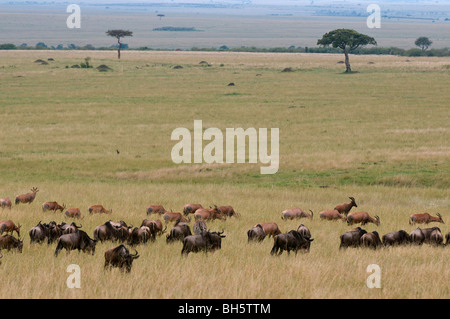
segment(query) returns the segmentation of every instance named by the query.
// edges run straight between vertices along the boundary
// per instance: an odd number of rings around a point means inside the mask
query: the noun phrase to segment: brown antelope
[[[311,213],[304,212],[302,209],[298,208],[292,208],[294,209],[290,209],[284,210],[281,214],[281,218],[284,220],[290,219],[291,220],[297,218],[306,218],[313,219],[313,214],[314,214],[312,210],[310,210]]]
[[[193,214],[199,209],[204,207],[200,204],[195,204],[189,203],[184,206],[183,211],[184,215]]]
[[[65,214],[67,217],[76,218],[81,218],[81,212],[79,208],[68,208],[65,212]]]
[[[4,232],[13,234],[13,233],[15,230],[18,236],[19,238],[20,236],[20,231],[21,225],[19,224],[16,226],[14,222],[11,220],[7,220],[5,221],[0,221],[0,236]]]
[[[323,220],[340,220],[345,221],[346,219],[346,217],[338,212],[337,210],[329,210],[327,211],[323,211],[319,213],[320,219]]]
[[[52,202],[46,202],[42,204],[42,209],[44,212],[48,210],[52,210],[55,212],[58,210],[60,210],[62,214],[63,210],[67,207],[66,206],[64,203],[62,206],[60,205],[55,201]]]
[[[151,205],[147,207],[147,215],[154,214],[159,214],[161,215],[165,213],[166,211],[163,206],[159,205]]]
[[[254,226],[255,227],[257,227],[258,224],[262,227],[267,237],[268,236],[273,236],[273,237],[279,234],[281,234],[281,231],[278,226],[275,222],[268,222],[264,223],[259,223]]]
[[[141,225],[141,227],[144,226],[146,226],[150,228],[150,229],[154,229],[157,235],[162,235],[167,229],[167,225],[163,230],[163,225],[161,221],[159,220],[154,220],[144,219]]]
[[[177,212],[166,212],[165,214],[164,212],[163,218],[166,224],[170,222],[174,222],[178,220],[179,218],[180,222],[190,222],[191,218],[190,217],[186,219],[181,213]]]
[[[228,217],[240,217],[240,214],[234,210],[232,206],[220,206],[218,207],[222,214],[223,214]]]
[[[3,208],[7,207],[7,208],[11,209],[12,205],[11,199],[9,198],[1,198],[0,201],[0,206]]]
[[[214,208],[208,208],[210,209],[204,208],[197,209],[194,215],[195,220],[199,220],[200,219],[205,220],[209,220],[220,219],[224,220],[226,219],[226,215],[224,215],[220,209],[215,205],[214,204]]]
[[[15,199],[15,203],[16,205],[20,203],[26,203],[31,204],[34,200],[38,191],[39,191],[38,188],[34,187],[31,189],[31,193],[17,195]]]
[[[90,214],[95,213],[99,213],[110,214],[112,213],[112,209],[108,210],[106,209],[101,205],[93,205],[88,208]]]
[[[422,224],[424,223],[427,224],[431,222],[437,222],[444,223],[444,222],[441,215],[438,213],[436,213],[437,217],[431,216],[431,215],[427,213],[422,213],[424,214],[414,214],[410,216],[409,223],[411,225],[413,225],[417,223]]]
[[[356,203],[354,198],[353,197],[349,197],[349,198],[351,201],[350,203],[340,204],[342,205],[338,205],[333,209],[336,210],[341,214],[347,215],[350,211],[352,207],[358,207]]]
[[[380,225],[380,220],[379,216],[375,216],[375,218],[371,217],[367,212],[354,212],[347,215],[347,221],[348,225],[351,225],[360,223],[364,225],[368,223],[372,223],[378,226]]]

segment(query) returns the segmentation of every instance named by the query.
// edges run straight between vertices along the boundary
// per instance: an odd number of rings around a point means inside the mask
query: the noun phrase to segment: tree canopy
[[[421,48],[423,52],[424,51],[427,50],[430,45],[431,47],[432,41],[427,37],[420,37],[415,41],[415,45]]]
[[[128,30],[116,29],[114,30],[109,30],[105,33],[109,36],[114,37],[116,38],[119,45],[118,50],[118,59],[120,59],[120,51],[122,47],[122,43],[120,42],[121,38],[131,36],[133,36],[133,32]]]

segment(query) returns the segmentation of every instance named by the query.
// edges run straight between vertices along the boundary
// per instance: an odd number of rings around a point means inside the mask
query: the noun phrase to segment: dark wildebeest
[[[367,232],[359,227],[356,228],[351,230],[345,233],[340,236],[340,244],[339,249],[350,247],[360,247],[361,243],[360,240],[363,235]]]
[[[81,212],[79,208],[68,208],[65,212],[65,214],[67,217],[74,218],[81,218]]]
[[[431,222],[435,222],[444,223],[444,222],[441,215],[438,213],[436,213],[437,217],[431,216],[431,215],[427,213],[422,213],[424,214],[414,214],[410,216],[409,222],[412,226],[413,225],[417,223],[424,224],[422,223],[427,224]]]
[[[174,226],[166,237],[166,243],[170,243],[178,240],[183,241],[184,238],[188,236],[192,235],[190,228],[188,224],[184,222],[180,222],[178,219]]]
[[[62,231],[55,221],[51,221],[48,225],[48,242],[46,243],[50,244],[57,240],[62,234]]]
[[[152,229],[151,229],[147,226],[142,226],[138,228],[136,226],[132,231],[128,239],[128,243],[130,246],[137,245],[143,243],[147,243],[149,239],[150,240],[154,241],[156,238],[156,236],[154,228]]]
[[[262,227],[263,228],[266,235],[267,236],[275,236],[282,233],[278,226],[275,222],[268,222],[266,223],[259,223]]]
[[[0,205],[2,208],[6,208],[4,207],[11,209],[12,205],[11,199],[9,198],[1,198],[0,201]]]
[[[297,231],[304,237],[312,237],[309,228],[302,224],[297,228]]]
[[[15,199],[15,203],[16,205],[20,203],[26,203],[31,204],[34,200],[38,191],[39,191],[38,188],[34,187],[31,189],[31,193],[21,194],[22,195],[17,195]]]
[[[193,252],[197,252],[204,251],[205,253],[211,250],[213,246],[213,236],[210,231],[205,231],[198,235],[192,235],[188,236],[183,239],[183,247],[181,252],[182,256],[187,257],[189,253]]]
[[[6,249],[9,251],[12,249],[17,249],[18,252],[22,253],[23,244],[23,240],[18,239],[8,234],[4,234],[6,235],[0,236],[0,248],[2,249]]]
[[[354,198],[353,197],[349,197],[349,199],[352,201],[349,203],[347,203],[335,206],[334,209],[335,210],[337,210],[340,214],[347,215],[353,206],[354,207],[358,207],[356,203]]]
[[[204,207],[200,204],[196,204],[188,203],[190,204],[186,204],[183,209],[183,214],[186,215],[193,214],[199,209]]]
[[[214,208],[208,208],[210,209],[204,208],[197,209],[194,215],[195,220],[200,220],[198,219],[207,220],[213,220],[218,219],[225,220],[227,216],[222,213],[218,206],[214,205]]]
[[[410,243],[411,241],[409,234],[405,231],[403,230],[399,230],[399,231],[388,233],[384,235],[383,234],[382,241],[383,245],[386,246],[405,245]]]
[[[161,215],[165,213],[166,211],[162,205],[151,205],[149,206],[148,206],[146,211],[147,213],[147,215],[154,214],[159,214]]]
[[[290,220],[298,218],[306,218],[313,219],[313,216],[314,214],[312,210],[310,210],[311,213],[304,212],[302,209],[298,208],[292,208],[294,209],[289,209],[285,210],[281,213],[281,217],[283,220],[287,220],[290,219]]]
[[[360,241],[361,243],[361,247],[364,247],[376,249],[382,245],[382,244],[381,240],[377,231],[374,231],[370,233],[366,233],[362,236],[361,237]]]
[[[105,260],[104,269],[110,269],[113,267],[119,268],[121,272],[130,272],[132,266],[133,260],[139,258],[139,253],[135,250],[135,254],[130,254],[128,249],[122,244],[117,247],[109,249],[105,253]]]
[[[141,225],[142,226],[146,226],[150,228],[155,230],[156,235],[161,235],[166,232],[167,226],[165,226],[163,230],[163,225],[161,221],[159,220],[154,220],[144,219]]]
[[[368,223],[372,223],[378,226],[380,225],[380,220],[379,216],[375,216],[375,218],[371,217],[367,212],[352,212],[347,215],[347,221],[348,225],[351,225],[361,223],[362,225],[366,225]]]
[[[221,240],[227,236],[223,235],[224,231],[223,229],[221,232],[210,232],[211,236],[211,241],[212,243],[210,248],[209,249],[210,251],[214,251],[220,249],[221,249]]]
[[[11,220],[7,220],[5,221],[0,221],[0,234],[3,234],[3,232],[14,234],[13,233],[15,230],[17,234],[19,238],[20,236],[20,231],[21,225],[19,224],[16,226],[14,222]]]
[[[102,242],[106,240],[125,242],[129,237],[129,228],[125,222],[121,221],[118,223],[112,222],[111,220],[106,222],[102,225],[97,226],[94,230],[94,239]]]
[[[436,227],[431,227],[433,228],[428,228],[422,229],[424,236],[425,237],[424,242],[430,244],[435,244],[435,242],[431,240],[431,235],[433,232],[438,234],[440,233],[442,237],[442,234],[440,228]],[[435,237],[434,239],[436,239]]]
[[[430,234],[429,242],[431,245],[438,246],[443,245],[444,241],[444,239],[443,235],[438,227],[433,227],[433,228]]]
[[[207,230],[207,226],[205,221],[200,219],[196,221],[193,227],[193,230],[194,234],[199,235],[202,231],[206,231]]]
[[[446,246],[450,245],[450,232],[448,233],[447,233],[445,237],[446,239],[446,243],[445,244]]]
[[[276,254],[277,255],[281,255],[285,249],[289,255],[291,250],[293,250],[297,256],[298,249],[309,253],[311,241],[315,240],[308,237],[303,237],[299,232],[295,230],[291,230],[290,232],[277,235],[274,238],[274,244],[270,253],[272,255]]]
[[[65,234],[72,233],[76,232],[79,228],[83,228],[82,227],[81,223],[80,226],[76,225],[75,221],[70,224],[68,224],[64,222],[63,221],[60,225],[56,225],[60,228],[61,232],[61,234]]]
[[[101,205],[97,204],[98,205],[93,205],[88,208],[88,210],[90,214],[95,213],[99,213],[110,214],[112,213],[112,209],[110,209],[108,210]]]
[[[42,205],[42,209],[44,212],[48,210],[53,210],[51,211],[55,212],[58,210],[60,210],[62,214],[63,210],[67,207],[66,206],[64,203],[62,206],[60,205],[55,201],[51,202],[44,202]]]
[[[257,224],[257,225],[253,227],[247,231],[248,241],[249,242],[255,241],[259,242],[263,241],[266,236],[266,234],[263,228],[260,224]]]
[[[326,211],[321,211],[319,214],[321,220],[339,220],[346,221],[346,216],[340,213],[336,210],[328,210]]]
[[[30,239],[30,243],[42,243],[49,235],[49,225],[44,223],[43,225],[40,220],[37,225],[30,229],[29,233]]]
[[[421,245],[424,243],[425,239],[425,235],[423,231],[419,226],[418,228],[411,232],[410,235],[410,240],[412,244]]]
[[[90,238],[86,232],[78,230],[74,233],[66,234],[60,236],[57,240],[57,246],[55,252],[55,257],[57,257],[60,251],[64,248],[68,253],[72,250],[78,249],[78,251],[89,252],[94,256],[97,241]]]

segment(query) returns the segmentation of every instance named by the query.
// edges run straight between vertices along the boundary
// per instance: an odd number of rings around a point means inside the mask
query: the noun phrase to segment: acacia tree
[[[122,46],[121,39],[121,38],[129,36],[133,36],[133,35],[132,31],[117,29],[119,30],[109,30],[105,33],[109,36],[114,37],[116,38],[119,45],[118,50],[118,59],[120,59],[120,51]]]
[[[349,53],[354,50],[365,45],[371,44],[376,45],[377,44],[374,38],[357,32],[357,31],[350,29],[337,29],[324,34],[322,38],[318,40],[317,44],[325,46],[332,45],[333,48],[339,48],[343,50],[345,57],[346,72],[352,72],[349,60]]]
[[[432,43],[432,41],[427,37],[420,37],[415,41],[415,45],[421,48],[423,52],[424,51],[428,49],[428,48]]]

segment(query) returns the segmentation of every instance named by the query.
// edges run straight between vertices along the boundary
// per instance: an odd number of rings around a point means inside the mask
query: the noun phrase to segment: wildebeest
[[[438,246],[443,245],[444,241],[444,237],[439,228],[435,227],[431,232],[430,234],[429,243],[432,245]]]
[[[64,234],[72,233],[76,232],[79,228],[83,228],[82,227],[81,223],[80,226],[76,225],[75,221],[70,224],[68,224],[64,222],[63,221],[60,225],[56,225],[61,229],[61,233]]]
[[[328,210],[326,211],[321,211],[319,214],[321,220],[339,220],[346,221],[346,217],[338,211],[336,210]]]
[[[364,229],[362,229],[358,227],[349,231],[348,231],[340,236],[340,244],[339,249],[350,247],[360,247],[361,243],[360,240],[363,235],[367,233]]]
[[[144,219],[141,225],[142,226],[146,226],[150,228],[150,229],[154,229],[155,233],[160,236],[161,235],[166,232],[167,226],[165,226],[163,230],[163,225],[161,221],[159,220],[154,220]]]
[[[400,231],[392,232],[388,233],[382,236],[382,242],[384,246],[389,246],[402,245],[409,244],[411,241],[410,236],[407,232],[403,230],[398,230]]]
[[[44,202],[42,205],[42,209],[44,212],[48,210],[53,210],[51,211],[55,212],[58,210],[60,210],[62,213],[66,206],[64,203],[62,206],[57,203],[56,201],[51,202],[47,201],[49,202]]]
[[[182,242],[185,237],[192,235],[191,230],[188,224],[184,222],[180,222],[178,219],[174,226],[166,237],[166,243],[170,243],[178,240]]]
[[[148,206],[146,211],[147,213],[147,215],[154,214],[159,214],[161,215],[165,213],[166,211],[162,205],[151,205],[149,206]]]
[[[81,212],[79,208],[68,208],[65,212],[65,214],[67,217],[74,218],[81,218]]]
[[[7,249],[9,252],[11,249],[15,249],[19,252],[22,253],[23,244],[23,240],[18,239],[8,234],[7,234],[0,236],[0,248],[3,249]]]
[[[0,221],[0,236],[4,232],[13,234],[14,230],[17,234],[19,238],[20,236],[20,230],[21,226],[19,223],[16,227],[15,223],[11,220],[6,220],[4,221]]]
[[[106,210],[102,205],[96,204],[97,205],[93,205],[88,208],[89,213],[99,213],[110,214],[112,213],[112,209]]]
[[[196,210],[197,210],[204,207],[200,204],[194,204],[190,203],[185,205],[184,204],[183,210],[183,214],[185,215],[194,214]]]
[[[450,232],[448,233],[447,233],[445,237],[446,238],[446,242],[445,244],[447,247],[450,243]]]
[[[224,231],[223,229],[221,232],[216,232],[218,231],[212,232],[210,232],[211,236],[211,246],[209,249],[210,251],[214,251],[220,249],[221,249],[221,244],[222,238],[224,238],[227,236],[223,235]]]
[[[90,253],[94,256],[97,241],[89,237],[87,233],[81,230],[77,230],[75,233],[71,233],[62,235],[57,239],[57,246],[55,252],[55,257],[57,257],[60,251],[64,248],[68,253],[72,250],[78,249],[76,250]]]
[[[366,233],[362,236],[361,237],[360,241],[361,243],[361,247],[366,247],[375,249],[381,246],[382,244],[381,240],[377,231],[374,231],[370,233]]]
[[[104,269],[110,269],[113,267],[119,268],[121,272],[125,271],[130,273],[132,265],[134,259],[140,258],[138,253],[136,249],[134,254],[130,254],[129,250],[122,244],[114,248],[108,249],[105,253],[105,260]]]
[[[229,206],[218,206],[218,207],[222,214],[228,217],[240,217],[240,214],[235,211],[233,207],[228,205]]]
[[[43,225],[40,220],[37,225],[30,229],[29,233],[30,239],[30,243],[42,243],[49,235],[49,225],[44,223]]]
[[[425,235],[421,228],[419,226],[418,228],[411,232],[410,235],[410,240],[412,244],[421,245],[424,243],[425,239]]]
[[[249,242],[255,241],[259,242],[263,241],[266,236],[266,234],[263,228],[260,224],[257,224],[257,225],[253,227],[247,231],[248,241]]]
[[[439,234],[439,232],[442,237],[442,234],[440,228],[436,227],[433,227],[429,228],[421,229],[425,237],[424,242],[428,244],[435,244],[431,237],[432,234]],[[433,239],[436,240],[436,238]]]
[[[12,203],[10,198],[1,198],[0,201],[0,206],[3,208],[7,208],[11,209],[12,205]]]
[[[444,223],[444,222],[441,215],[438,213],[436,213],[437,217],[431,216],[431,215],[427,213],[422,213],[424,214],[413,214],[410,216],[409,223],[412,225],[417,224],[415,223],[424,224],[422,223],[427,224],[431,222],[435,222]]]
[[[362,225],[366,225],[368,223],[372,223],[378,226],[380,225],[380,220],[379,216],[375,216],[375,218],[371,217],[367,212],[352,212],[354,213],[349,213],[347,216],[347,221],[348,225],[351,225],[361,223]]]
[[[267,236],[272,237],[270,236],[275,236],[282,233],[278,226],[275,222],[267,222],[265,223],[259,223],[263,229],[266,235]]]
[[[164,212],[163,218],[166,224],[170,222],[175,222],[178,220],[180,220],[182,222],[190,222],[191,218],[189,217],[187,218],[184,216],[179,212],[166,212],[165,214]]]
[[[335,210],[336,210],[341,214],[347,215],[350,211],[352,207],[358,207],[356,203],[354,198],[353,197],[349,197],[349,198],[351,201],[350,203],[346,203],[339,205],[335,206],[334,209]]]
[[[297,229],[298,232],[304,237],[311,237],[311,233],[308,227],[304,226],[306,225],[301,224]]]
[[[205,231],[207,230],[207,226],[205,221],[200,219],[196,221],[194,224],[193,229],[194,234],[198,235],[199,234],[203,231]]]
[[[208,208],[210,209],[204,208],[199,208],[194,214],[195,221],[196,220],[200,219],[205,220],[209,220],[222,219],[222,220],[226,219],[226,215],[224,215],[218,206],[214,205],[214,208]]]
[[[183,247],[181,252],[182,256],[187,257],[189,253],[194,252],[198,252],[202,251],[206,253],[206,252],[215,250],[220,249],[221,245],[221,238],[226,237],[220,233],[212,233],[209,231],[205,231],[198,235],[192,235],[188,236],[183,239]]]
[[[290,220],[298,218],[306,218],[313,219],[313,216],[314,214],[312,210],[310,210],[311,213],[304,212],[301,208],[292,208],[294,209],[289,209],[285,210],[281,213],[281,217],[283,220],[287,220],[290,219]]]
[[[149,239],[150,240],[154,241],[156,237],[154,229],[151,229],[147,226],[142,226],[138,228],[136,226],[131,232],[128,239],[128,244],[132,246],[137,245],[143,243],[147,243]]]
[[[305,252],[309,252],[311,243],[314,239],[307,237],[302,236],[302,234],[295,230],[291,230],[290,232],[286,233],[279,234],[274,237],[274,244],[271,250],[270,254],[272,255],[276,254],[277,255],[281,255],[285,249],[289,255],[291,250],[295,251],[296,256],[299,249]]]
[[[124,242],[129,238],[130,231],[130,227],[123,221],[116,223],[110,220],[101,225],[97,226],[94,230],[94,239],[102,242],[108,240]]]
[[[31,189],[31,193],[21,194],[22,195],[17,195],[15,199],[15,203],[16,205],[20,203],[26,203],[31,204],[34,200],[38,191],[39,191],[38,188],[34,187]]]

